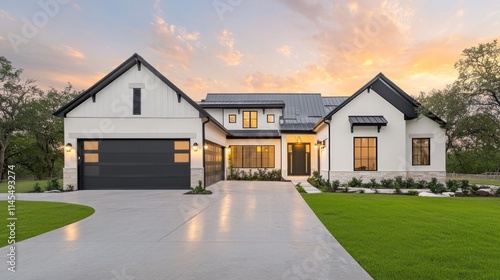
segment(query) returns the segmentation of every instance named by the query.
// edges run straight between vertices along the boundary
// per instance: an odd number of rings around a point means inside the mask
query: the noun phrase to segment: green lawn
[[[348,252],[352,255],[373,278],[380,279],[500,279],[500,198],[433,198],[389,195],[325,194],[302,195],[305,200],[323,223]]]
[[[21,201],[16,201],[16,242],[36,236],[41,234],[64,226],[70,224],[94,214],[94,209],[87,206],[74,204],[55,202]],[[0,216],[3,226],[0,227],[0,247],[6,246],[8,243],[9,229],[5,226],[8,224],[7,219],[8,215],[7,208],[7,201],[0,201]]]
[[[46,190],[44,189],[47,184],[47,180],[42,180],[40,181],[16,181],[16,193],[24,193],[29,192],[33,190],[33,186],[38,182],[42,188],[42,192]],[[4,183],[0,183],[0,193],[6,193],[8,189],[8,183],[6,182],[2,182]],[[62,186],[62,180],[59,180],[59,182]]]

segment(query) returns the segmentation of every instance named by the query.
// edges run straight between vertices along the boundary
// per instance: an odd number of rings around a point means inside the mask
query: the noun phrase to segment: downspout
[[[204,147],[205,145],[205,123],[206,125],[209,121],[210,123],[210,118],[206,117],[208,118],[202,123],[202,142],[201,146],[202,154],[203,175],[203,185],[205,189],[206,187],[206,175],[205,177],[206,172],[205,151]]]
[[[331,161],[331,133],[330,124],[329,120],[327,123],[326,118],[323,122],[328,125],[328,181],[330,181]]]

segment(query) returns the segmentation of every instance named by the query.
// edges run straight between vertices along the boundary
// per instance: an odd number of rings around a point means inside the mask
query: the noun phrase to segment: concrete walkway
[[[292,181],[293,185],[298,185],[296,184],[300,183],[304,190],[308,193],[314,194],[317,193],[321,193],[321,191],[317,189],[317,188],[313,186],[307,181],[308,177],[290,177],[291,181]]]
[[[209,196],[194,196],[182,195],[184,191],[81,191],[57,194],[19,194],[17,199],[26,200],[61,201],[89,205],[96,210],[95,214],[81,221],[21,242],[17,244],[17,273],[8,272],[5,260],[0,267],[0,279],[104,279],[108,280],[157,279],[372,279],[328,232],[289,182],[222,182],[210,187],[215,193]],[[6,259],[7,247],[0,248],[0,254]]]

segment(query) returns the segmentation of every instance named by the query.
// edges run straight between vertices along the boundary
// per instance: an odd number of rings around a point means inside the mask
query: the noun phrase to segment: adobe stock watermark
[[[10,42],[12,47],[17,54],[19,52],[19,48],[21,44],[26,44],[39,33],[39,31],[43,28],[49,23],[50,19],[55,17],[60,11],[60,7],[70,2],[70,0],[40,0],[38,3],[41,9],[34,13],[30,19],[26,17],[22,17],[22,21],[23,23],[21,27],[20,34],[18,33],[10,32],[8,35],[8,39]]]
[[[233,12],[235,8],[241,5],[243,1],[244,0],[216,0],[212,2],[214,8],[221,22],[222,21],[224,20],[224,14],[228,12]]]
[[[116,269],[114,269],[110,272],[112,273],[114,277],[109,280],[133,280],[138,279],[134,276],[128,275],[129,274],[125,271],[127,270],[124,266],[119,273]]]
[[[348,260],[339,255],[335,254],[335,251],[341,249],[340,245],[336,242],[334,240],[330,233],[323,228],[316,227],[311,230],[319,230],[320,234],[315,238],[318,244],[310,254],[305,255],[304,259],[291,266],[291,267],[283,272],[280,279],[285,280],[317,279],[329,279],[334,275],[341,278],[348,278],[351,265]]]

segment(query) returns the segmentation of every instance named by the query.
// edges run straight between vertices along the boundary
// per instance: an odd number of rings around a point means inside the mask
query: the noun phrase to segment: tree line
[[[500,46],[495,39],[494,41],[465,49],[462,53],[462,58],[457,61],[454,66],[458,73],[457,79],[443,89],[435,89],[427,93],[421,93],[418,100],[422,105],[423,109],[433,112],[447,122],[446,142],[447,154],[447,172],[468,173],[500,172]]]
[[[458,75],[456,81],[442,89],[435,89],[427,93],[421,93],[417,100],[422,104],[421,111],[431,111],[447,122],[446,128],[447,172],[478,173],[500,170],[500,47],[496,39],[494,41],[465,49],[455,65]],[[56,110],[76,97],[81,91],[76,90],[69,84],[62,90],[51,88],[45,91],[38,87],[35,80],[22,78],[23,70],[14,68],[7,58],[0,56],[0,181],[4,179],[7,165],[16,165],[18,176],[33,176],[37,179],[62,178],[64,134],[63,120],[52,115]]]
[[[69,84],[61,91],[51,88],[45,91],[38,87],[35,80],[23,78],[23,70],[14,68],[9,60],[4,57],[0,56],[0,181],[5,179],[7,165],[15,165],[17,177],[33,176],[37,179],[56,178],[62,178],[64,129],[63,120],[52,115],[57,109],[77,96],[80,93]]]

